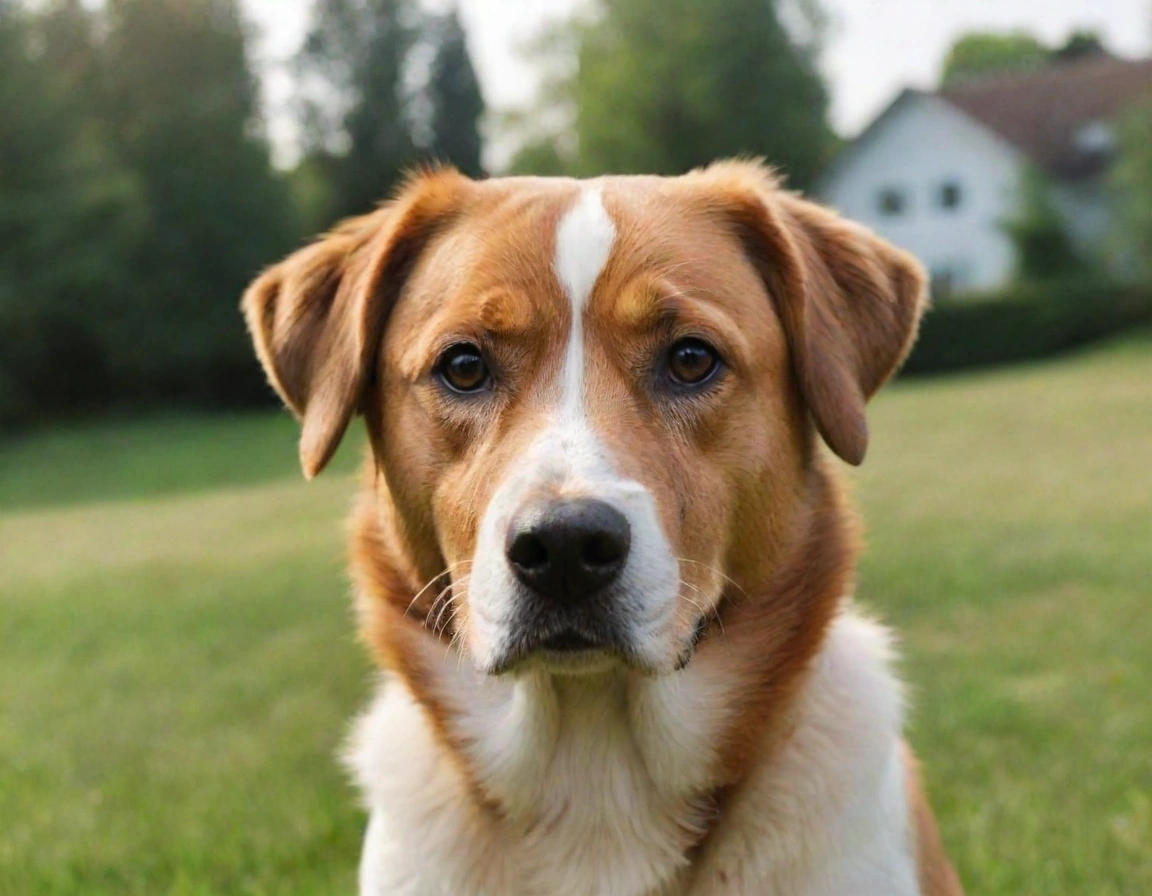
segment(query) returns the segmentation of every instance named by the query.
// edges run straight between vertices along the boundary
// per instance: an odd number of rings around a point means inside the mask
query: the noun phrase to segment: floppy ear
[[[749,256],[767,286],[786,331],[797,383],[817,428],[827,444],[841,459],[858,466],[865,456],[869,436],[864,405],[896,370],[911,348],[926,301],[926,277],[920,264],[909,254],[889,244],[865,228],[845,220],[832,211],[779,189],[775,177],[759,163],[738,162],[718,164],[700,173],[716,182],[730,208],[734,208],[740,235]]]
[[[300,459],[306,477],[313,478],[331,459],[353,414],[359,409],[388,314],[429,236],[458,208],[462,191],[471,181],[453,170],[447,169],[414,176],[394,199],[373,213],[343,222],[334,231],[264,272],[246,291],[241,304],[257,354],[273,387],[301,422]]]

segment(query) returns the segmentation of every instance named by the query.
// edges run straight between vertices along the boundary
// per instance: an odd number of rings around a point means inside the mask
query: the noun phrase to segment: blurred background
[[[0,0],[0,894],[351,893],[362,819],[334,756],[372,677],[350,621],[339,523],[350,498],[360,439],[350,437],[331,474],[306,488],[296,480],[294,423],[277,408],[254,360],[236,306],[244,286],[259,270],[344,216],[371,209],[415,163],[440,159],[470,174],[676,173],[730,154],[762,155],[799,188],[918,254],[932,274],[934,305],[904,375],[875,402],[869,464],[854,478],[870,534],[859,596],[902,631],[916,745],[949,847],[972,894],[1127,896],[1152,892],[1152,328],[1152,2],[1148,0],[424,0]]]

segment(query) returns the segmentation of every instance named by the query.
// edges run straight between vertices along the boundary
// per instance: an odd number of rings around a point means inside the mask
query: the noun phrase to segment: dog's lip
[[[517,645],[502,656],[488,671],[497,675],[512,671],[523,663],[535,659],[543,662],[546,666],[575,667],[591,662],[598,657],[606,659],[615,656],[627,662],[631,651],[625,645],[605,633],[591,632],[581,627],[566,626],[522,637]]]
[[[591,637],[575,629],[565,629],[551,635],[539,642],[535,649],[551,652],[562,653],[582,652],[592,650],[606,650],[609,646],[602,640]]]

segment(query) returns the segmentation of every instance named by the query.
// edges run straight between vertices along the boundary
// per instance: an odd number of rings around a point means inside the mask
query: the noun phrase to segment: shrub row
[[[908,375],[930,374],[1011,363],[1050,356],[1132,328],[1152,324],[1152,287],[1120,285],[1091,278],[1049,283],[1023,283],[993,294],[952,298],[938,302],[925,317],[918,341],[902,372]]]
[[[45,423],[64,415],[114,408],[126,409],[176,405],[223,406],[270,403],[270,396],[244,338],[241,320],[228,302],[232,327],[220,344],[197,353],[188,347],[178,359],[164,346],[169,374],[142,376],[122,367],[77,322],[32,316],[24,320],[10,320],[0,313],[0,429],[18,423]],[[907,375],[923,375],[1012,363],[1050,356],[1138,326],[1152,325],[1152,287],[1121,286],[1095,280],[1076,280],[1056,284],[1024,283],[1001,293],[949,299],[936,304],[925,317],[919,339],[902,372]]]

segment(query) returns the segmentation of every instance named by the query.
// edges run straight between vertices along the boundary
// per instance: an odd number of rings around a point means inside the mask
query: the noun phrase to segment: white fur
[[[831,630],[802,699],[799,725],[776,761],[761,768],[726,813],[724,831],[740,832],[734,837],[718,836],[705,858],[694,896],[746,893],[776,893],[791,896],[913,896],[919,892],[912,845],[901,743],[903,715],[902,692],[890,669],[890,636],[885,628],[851,613],[841,616]]]
[[[640,483],[621,477],[589,420],[585,404],[586,360],[583,316],[595,286],[611,254],[617,231],[595,182],[584,185],[573,204],[559,221],[556,232],[554,270],[571,307],[571,322],[552,413],[541,420],[542,430],[511,467],[509,477],[499,486],[483,516],[468,589],[468,601],[473,621],[467,646],[477,666],[483,669],[494,667],[514,633],[518,589],[505,558],[503,546],[509,521],[525,500],[542,485],[551,483],[570,496],[589,496],[611,503],[627,517],[633,534],[629,559],[620,579],[620,612],[631,628],[630,637],[641,660],[653,666],[672,666],[682,646],[671,641],[680,571],[660,527],[653,497]]]
[[[499,812],[476,809],[461,771],[435,740],[426,714],[398,680],[388,682],[358,726],[350,759],[372,812],[361,870],[361,896],[735,896],[770,893],[788,896],[913,896],[918,894],[900,754],[902,714],[900,689],[890,671],[885,630],[848,612],[837,619],[800,695],[793,733],[735,794],[692,874],[685,866],[685,832],[699,822],[691,799],[706,783],[729,686],[720,651],[709,662],[704,652],[683,671],[655,677],[619,672],[581,677],[534,675],[511,681],[486,677],[445,656],[441,669],[456,695],[461,738],[473,779],[499,806]]]
[[[610,256],[616,233],[615,226],[604,206],[601,190],[590,183],[583,187],[576,202],[562,218],[557,229],[554,268],[571,306],[571,325],[561,380],[562,391],[561,408],[565,415],[575,418],[584,418],[584,331],[583,314],[595,285]]]

